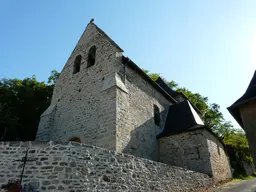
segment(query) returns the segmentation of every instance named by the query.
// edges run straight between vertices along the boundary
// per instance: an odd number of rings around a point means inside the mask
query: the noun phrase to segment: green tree
[[[160,75],[156,73],[149,73],[148,75],[150,76],[152,80],[156,81],[158,79]],[[162,79],[166,81],[163,77]]]
[[[223,138],[226,148],[226,150],[229,156],[231,166],[233,170],[233,176],[236,178],[240,178],[242,179],[247,176],[243,164],[243,162],[251,164],[253,164],[253,159],[252,161],[251,153],[249,147],[249,145],[244,132],[240,129],[236,129],[231,130],[227,130]]]
[[[0,140],[34,140],[37,130],[38,125],[40,120],[40,116],[46,109],[50,105],[51,98],[53,91],[53,87],[58,74],[56,71],[53,71],[51,76],[49,78],[48,85],[44,82],[38,82],[35,76],[32,76],[32,78],[26,78],[22,80],[16,79],[2,79],[0,82]]]
[[[48,79],[48,82],[46,83],[53,85],[54,85],[60,74],[57,70],[53,70],[51,71],[51,75]]]

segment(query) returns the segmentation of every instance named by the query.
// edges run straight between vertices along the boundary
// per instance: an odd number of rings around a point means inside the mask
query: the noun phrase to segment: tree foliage
[[[40,116],[46,109],[50,103],[53,90],[54,83],[58,75],[58,71],[53,71],[51,76],[49,77],[48,84],[44,82],[38,82],[35,76],[21,80],[19,79],[2,79],[0,82],[0,136],[1,140],[34,140],[39,122]]]
[[[57,70],[52,70],[51,73],[50,77],[48,78],[48,82],[47,83],[51,85],[54,85],[60,74]]]
[[[250,155],[250,152],[248,143],[246,137],[244,133],[241,129],[236,130],[232,129],[234,130],[229,130],[229,132],[225,134],[224,141],[226,145],[230,145],[231,146],[235,149],[234,152],[235,158],[242,160],[244,160],[252,163],[252,159]]]

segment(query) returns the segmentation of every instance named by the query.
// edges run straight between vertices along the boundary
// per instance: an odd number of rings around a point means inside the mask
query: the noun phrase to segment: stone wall
[[[161,93],[148,81],[140,74],[128,65],[127,64],[125,71],[125,80],[124,84],[128,92],[125,92],[121,90],[118,90],[117,95],[117,150],[121,152],[129,153],[137,156],[153,160],[159,160],[159,156],[158,143],[156,137],[162,130],[164,126],[168,110],[170,105],[173,103]],[[156,126],[154,119],[154,104],[159,108],[161,117],[161,121],[160,126]],[[124,73],[120,68],[120,74]]]
[[[197,130],[164,137],[159,139],[160,145],[160,161],[167,164],[174,165],[187,168],[196,171],[207,174],[210,176],[212,176],[215,182],[223,181],[231,178],[231,172],[228,158],[225,152],[221,143],[211,133],[204,129],[200,129],[202,130]]]
[[[57,191],[68,191],[72,192],[93,191],[118,191],[122,192],[129,191],[158,191],[165,192],[170,191],[174,192],[179,191],[197,191],[202,188],[206,188],[212,184],[211,179],[206,175],[177,167],[139,158],[133,156],[112,151],[88,145],[76,143],[56,143],[50,142],[46,143],[34,142],[2,142],[0,145],[0,156],[1,160],[0,167],[0,184],[6,183],[8,179],[16,179],[20,177],[23,163],[13,160],[19,160],[24,157],[27,147],[29,148],[28,159],[35,159],[36,161],[27,162],[25,169],[22,185],[28,184],[32,187],[34,191],[46,191],[50,192]]]
[[[159,139],[160,151],[160,161],[167,164],[174,165],[182,167],[186,167],[189,169],[196,171],[205,173],[212,176],[212,171],[210,161],[210,154],[208,150],[207,141],[204,135],[204,130],[195,130],[197,131],[186,132],[165,137]]]
[[[229,159],[224,148],[222,144],[217,138],[217,137],[207,131],[204,132],[205,137],[207,140],[208,148],[210,155],[210,159],[212,170],[212,174],[215,181],[216,182],[218,182],[228,180],[231,178],[232,178],[232,174],[230,164]]]

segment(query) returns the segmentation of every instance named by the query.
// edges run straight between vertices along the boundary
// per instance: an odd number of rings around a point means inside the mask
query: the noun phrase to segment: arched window
[[[69,141],[81,143],[81,139],[77,137],[74,137]]]
[[[94,65],[95,63],[96,49],[95,45],[94,47],[93,45],[89,50],[88,55],[88,61],[87,68],[88,68]]]
[[[79,72],[80,71],[81,59],[81,55],[77,55],[79,56],[76,56],[74,63],[73,74],[75,74]]]
[[[160,111],[159,107],[156,105],[154,105],[154,120],[156,125],[159,126],[160,126],[161,122]]]

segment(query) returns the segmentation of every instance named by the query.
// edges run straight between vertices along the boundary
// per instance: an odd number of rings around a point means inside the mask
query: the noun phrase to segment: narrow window
[[[200,151],[199,146],[194,147],[196,148],[198,158],[196,159],[200,159],[201,158],[200,155]]]
[[[160,111],[158,107],[159,106],[154,105],[154,120],[156,125],[160,127],[161,122]]]
[[[81,142],[80,138],[76,137],[74,137],[69,141],[76,142],[81,143]]]
[[[95,63],[96,49],[96,47],[94,46],[92,46],[89,51],[88,56],[88,61],[87,68],[88,68],[94,65]]]
[[[75,74],[79,72],[80,71],[81,59],[81,55],[77,55],[79,56],[76,56],[74,63],[73,74]]]

